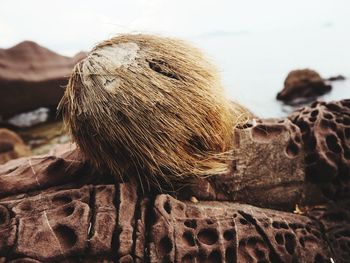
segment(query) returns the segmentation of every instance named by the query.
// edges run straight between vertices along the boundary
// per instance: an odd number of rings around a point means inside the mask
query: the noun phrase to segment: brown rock
[[[314,191],[308,191],[304,180],[304,156],[303,143],[310,144],[309,136],[322,137],[320,131],[337,134],[342,155],[335,162],[338,172],[350,165],[342,159],[348,144],[346,135],[349,101],[332,103],[315,103],[307,114],[304,108],[290,118],[296,125],[288,120],[267,120],[257,121],[237,129],[236,151],[231,174],[197,182],[197,187],[191,187],[195,202],[177,200],[169,195],[142,194],[135,182],[119,183],[111,180],[108,174],[101,175],[82,160],[78,149],[67,149],[52,151],[53,155],[35,156],[13,160],[0,166],[0,262],[291,262],[330,262],[330,258],[339,263],[349,262],[349,195],[337,195],[337,203],[326,203],[322,206],[312,207],[303,215],[257,207],[245,204],[214,200],[237,200],[256,204],[262,207],[277,207],[281,209],[290,210],[302,196],[308,195],[309,199],[318,198]],[[317,189],[324,189],[328,184],[333,187],[333,180],[310,180],[307,175],[306,184],[312,184]],[[332,115],[336,129],[328,128],[324,130],[317,128],[324,119],[330,120],[327,114]],[[315,108],[319,111],[315,120],[310,122],[311,115]],[[202,196],[215,201],[202,201]],[[304,150],[307,155],[310,150],[308,145]],[[318,148],[321,156],[325,148]],[[331,178],[341,178],[338,173]],[[307,124],[299,124],[302,119]]]
[[[5,262],[162,262],[184,262],[196,259],[200,262],[328,262],[330,257],[341,263],[347,253],[343,244],[347,240],[348,225],[336,231],[338,219],[331,216],[327,219],[334,225],[328,236],[337,239],[337,254],[333,254],[317,218],[314,220],[309,217],[235,203],[211,201],[193,203],[188,201],[181,202],[168,195],[149,196],[143,197],[135,184],[125,183],[108,184],[105,176],[93,175],[94,180],[90,182],[89,169],[79,157],[76,149],[58,156],[32,157],[32,161],[39,157],[39,162],[28,166],[28,159],[24,158],[16,160],[16,177],[3,172],[10,167],[6,165],[0,166],[1,194],[5,198],[0,198],[0,254]],[[282,132],[279,138],[287,138]],[[252,194],[247,190],[246,197]],[[105,182],[99,182],[102,177]]]
[[[304,186],[304,154],[300,131],[298,127],[288,120],[266,120],[252,121],[244,127],[236,128],[235,133],[236,143],[234,156],[231,165],[231,170],[229,174],[211,177],[207,180],[201,180],[197,179],[190,187],[184,188],[179,197],[187,199],[192,195],[200,199],[215,200],[237,201],[264,207],[293,210],[296,204],[300,202]]]
[[[23,140],[14,132],[11,131],[7,129],[1,129],[0,127],[0,164],[6,163],[7,161],[21,157],[30,155],[30,151],[28,147],[24,144]]]
[[[329,203],[327,206],[314,208],[308,212],[308,216],[317,219],[321,223],[324,228],[324,233],[332,250],[337,257],[337,262],[349,262],[350,256],[350,237],[349,233],[350,225],[350,199],[344,201],[333,203]]]
[[[327,198],[336,199],[341,199],[350,197],[349,193],[350,181],[350,100],[341,100],[343,101],[324,103],[326,102],[315,102],[309,107],[305,107],[298,110],[291,114],[289,118],[299,127],[302,133],[302,138],[304,143],[305,155],[305,170],[306,180],[322,190],[319,194]]]
[[[189,202],[181,202],[167,195],[160,195],[155,199],[154,212],[155,221],[152,227],[149,246],[150,256],[150,262],[327,262],[332,254],[326,242],[323,238],[321,230],[317,223],[308,217],[282,212],[259,208],[241,204],[224,202],[200,202],[196,204]]]
[[[298,102],[304,101],[311,100],[330,91],[332,86],[326,84],[325,82],[318,73],[312,70],[308,69],[303,69],[301,70],[295,70],[290,72],[285,80],[283,90],[277,94],[277,99],[289,104],[300,103]]]
[[[26,41],[8,49],[0,49],[0,96],[2,100],[0,106],[0,110],[2,117],[6,118],[17,113],[36,109],[40,107],[56,107],[64,92],[63,86],[67,84],[68,77],[75,64],[84,57],[84,53],[79,53],[73,58],[62,56],[43,47],[31,41]]]
[[[13,194],[29,192],[55,185],[59,185],[79,179],[82,175],[79,173],[84,173],[87,178],[89,173],[84,171],[85,164],[82,162],[80,154],[77,150],[72,150],[61,155],[55,156],[46,155],[42,156],[34,156],[16,159],[8,161],[6,164],[0,165],[0,196],[4,196]]]

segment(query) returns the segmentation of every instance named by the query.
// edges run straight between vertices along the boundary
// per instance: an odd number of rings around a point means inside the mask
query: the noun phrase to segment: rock
[[[336,75],[338,76],[333,76],[326,79],[329,81],[342,81],[346,79],[346,77],[342,75]]]
[[[235,136],[236,140],[234,156],[231,165],[231,170],[229,174],[211,177],[206,180],[197,179],[188,187],[184,188],[182,192],[178,197],[187,199],[192,195],[203,200],[215,200],[238,201],[254,205],[292,211],[296,204],[300,202],[304,186],[304,154],[300,131],[298,127],[288,120],[267,119],[265,120],[255,120],[242,127],[235,129]]]
[[[340,101],[327,103],[323,102],[315,102],[309,107],[304,107],[296,111],[288,118],[299,127],[302,133],[302,138],[304,143],[305,157],[305,173],[307,181],[319,185],[316,187],[322,189],[321,196],[335,200],[350,197],[350,126],[350,100],[344,100]]]
[[[338,184],[346,185],[340,180],[342,167],[350,165],[342,159],[348,146],[347,135],[349,100],[329,103],[315,103],[312,107],[299,110],[288,120],[258,120],[236,130],[238,140],[231,173],[221,178],[211,178],[206,181],[197,181],[197,185],[191,189],[196,201],[178,200],[168,194],[144,193],[138,183],[138,175],[129,177],[129,182],[117,182],[108,174],[101,174],[84,161],[79,150],[68,144],[60,149],[53,150],[51,155],[36,156],[12,160],[0,166],[0,262],[197,262],[333,262],[348,263],[350,242],[349,206],[350,199],[345,188],[340,188],[345,194],[336,194],[336,202],[327,200],[320,206],[310,207],[296,214],[265,208],[272,207],[288,210],[307,195],[310,200],[317,198],[317,191],[309,191],[310,185],[322,191],[326,186],[335,187],[333,179],[308,176],[309,169],[304,179],[304,166],[309,167],[307,157],[313,147],[309,148],[312,136],[319,137],[337,134],[337,143],[342,147],[340,156],[327,161],[336,161],[338,173],[328,176],[339,179]],[[317,140],[321,157],[332,148]],[[327,120],[328,126],[317,128],[323,120]],[[242,204],[247,201],[261,207]],[[237,202],[218,201],[223,199],[241,201]],[[200,197],[206,195],[207,202]]]
[[[306,216],[255,207],[243,204],[224,202],[181,202],[168,195],[158,195],[150,201],[135,192],[135,186],[127,184],[89,184],[78,187],[69,185],[51,188],[28,194],[9,196],[0,200],[0,253],[8,263],[15,259],[19,262],[180,262],[194,261],[201,262],[284,262],[328,262],[329,258],[339,259],[332,252],[323,234],[318,221]],[[348,253],[340,248],[337,249],[343,255]],[[128,207],[137,209],[128,211]]]
[[[294,70],[290,72],[285,80],[283,90],[277,94],[277,100],[280,100],[287,104],[297,104],[304,101],[309,101],[330,91],[332,87],[325,82],[318,73],[312,70],[308,69],[304,69],[300,70]]]
[[[25,157],[8,161],[8,162],[0,166],[0,197],[3,196],[13,194],[29,192],[55,185],[59,185],[76,180],[79,181],[79,178],[84,171],[85,164],[82,160],[81,156],[78,150],[70,150],[72,151],[67,151],[60,155],[48,155]],[[85,176],[88,176],[89,172],[84,172]]]
[[[36,109],[41,107],[56,108],[56,107],[64,92],[63,86],[67,84],[68,77],[75,64],[86,55],[82,52],[73,57],[68,57],[62,56],[43,47],[31,41],[26,41],[8,49],[0,49],[0,96],[2,100],[0,107],[0,111],[3,118],[11,117],[15,114]]]
[[[337,257],[337,262],[349,262],[350,256],[350,235],[344,235],[344,233],[349,233],[350,225],[350,199],[339,202],[332,202],[323,207],[319,207],[311,209],[307,214],[310,217],[314,218],[322,224],[324,228],[324,233],[327,239],[331,249]]]
[[[24,144],[23,140],[14,132],[11,131],[7,129],[0,128],[0,164],[6,163],[7,161],[21,157],[30,155],[30,151],[28,147]]]
[[[242,204],[223,202],[200,202],[196,204],[189,202],[181,202],[167,195],[161,195],[156,198],[153,209],[154,217],[154,222],[151,228],[149,247],[150,262],[327,262],[332,254],[322,235],[322,231],[315,221],[307,217],[288,213],[264,209]]]

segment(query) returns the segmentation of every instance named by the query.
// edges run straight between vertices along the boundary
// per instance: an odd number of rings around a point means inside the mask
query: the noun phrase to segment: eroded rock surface
[[[326,102],[315,102],[309,107],[305,107],[298,110],[288,117],[300,128],[304,144],[305,154],[305,173],[307,181],[312,183],[322,190],[320,198],[325,197],[331,199],[349,198],[350,188],[350,100],[341,100],[343,101],[324,103]]]
[[[223,202],[203,202],[195,203],[179,201],[168,195],[158,195],[152,201],[135,194],[135,187],[129,184],[105,185],[85,185],[77,188],[72,186],[56,187],[32,193],[6,197],[0,200],[0,255],[8,262],[15,260],[22,262],[90,262],[232,262],[329,262],[329,258],[335,258],[317,220],[309,217],[235,203]],[[318,217],[327,218],[333,223],[333,228],[327,228],[327,239],[336,238],[337,242],[334,246],[343,258],[349,252],[341,250],[348,237],[335,228],[331,217],[323,214]],[[347,229],[346,225],[340,227],[343,231]],[[129,209],[137,206],[137,210]]]
[[[237,130],[237,159],[232,165],[231,173],[223,177],[212,178],[208,181],[197,182],[197,188],[191,188],[197,199],[178,200],[167,194],[143,193],[138,186],[137,176],[129,178],[130,182],[117,182],[109,174],[101,174],[84,162],[78,149],[72,146],[51,151],[51,155],[34,156],[12,160],[0,166],[0,262],[272,262],[333,262],[342,263],[349,262],[350,234],[349,198],[344,189],[347,181],[341,171],[349,166],[345,154],[348,144],[346,132],[349,105],[347,101],[332,103],[316,103],[309,109],[301,109],[289,120],[265,120],[253,122]],[[312,136],[321,138],[323,142],[316,140],[320,155],[331,150],[326,141],[329,134],[337,136],[337,142],[341,148],[338,158],[331,158],[334,173],[320,174],[318,170],[310,170],[307,160],[311,148],[306,147]],[[320,205],[308,207],[303,215],[291,213],[293,206],[307,196],[311,200],[319,198],[319,193],[326,193],[327,186],[338,190]],[[278,207],[277,211],[241,203],[246,202],[263,207]],[[320,127],[322,120],[327,120],[328,128]],[[314,165],[324,165],[319,157]],[[318,171],[310,177],[309,171]],[[230,200],[242,202],[229,202],[216,200]],[[329,201],[332,197],[337,202]]]
[[[160,195],[155,199],[154,212],[155,222],[152,227],[149,246],[150,254],[150,262],[327,262],[331,256],[330,251],[316,222],[309,218],[302,216],[244,205],[225,202],[200,202],[196,204],[188,202],[180,202],[167,195]]]
[[[283,90],[277,94],[277,100],[280,100],[288,104],[292,104],[313,99],[330,91],[332,87],[324,81],[321,77],[316,71],[308,69],[302,69],[300,70],[294,70],[290,72],[285,80]]]
[[[347,224],[338,227],[338,217],[314,214],[310,217],[236,203],[212,201],[201,201],[197,202],[179,201],[168,195],[143,196],[134,183],[102,183],[110,180],[108,176],[96,174],[81,159],[78,150],[71,150],[56,156],[32,157],[31,161],[27,158],[18,159],[1,166],[0,233],[0,256],[7,262],[135,262],[197,262],[248,262],[329,262],[330,257],[343,262],[347,252],[342,249],[348,247]],[[333,254],[328,241],[336,238],[338,243],[333,247],[340,254]],[[347,216],[340,216],[341,223],[347,222]],[[333,227],[327,227],[324,217]],[[37,158],[37,162],[31,163]]]

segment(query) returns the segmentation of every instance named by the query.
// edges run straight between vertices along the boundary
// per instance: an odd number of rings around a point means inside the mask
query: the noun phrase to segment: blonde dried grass
[[[226,99],[217,71],[205,58],[199,50],[180,40],[142,34],[130,35],[118,36],[99,44],[91,51],[89,56],[75,66],[64,95],[59,106],[68,129],[85,156],[97,169],[106,167],[116,175],[123,178],[131,166],[140,172],[141,180],[160,186],[159,182],[181,181],[189,176],[202,177],[227,173],[232,155],[234,135],[233,130],[235,126],[245,123],[249,114],[243,107]],[[129,45],[134,49],[120,66],[112,67],[111,61],[104,62],[99,53],[107,47],[110,52],[124,45]]]

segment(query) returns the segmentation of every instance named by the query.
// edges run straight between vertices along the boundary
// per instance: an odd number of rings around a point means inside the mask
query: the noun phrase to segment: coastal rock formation
[[[280,100],[288,104],[292,104],[313,99],[330,91],[332,87],[325,82],[318,73],[313,70],[307,69],[303,69],[301,70],[294,70],[290,72],[285,80],[283,90],[277,94],[277,100]]]
[[[4,119],[18,113],[36,109],[40,107],[56,107],[64,92],[63,86],[67,84],[68,78],[74,65],[80,60],[85,57],[85,53],[82,52],[73,57],[68,57],[62,56],[43,47],[31,41],[26,41],[8,49],[0,49],[0,95],[2,103],[0,105],[0,114]]]
[[[29,159],[20,159],[16,162],[0,166],[1,189],[0,210],[0,233],[3,238],[0,241],[0,260],[8,262],[51,262],[56,261],[75,262],[185,262],[256,262],[328,262],[330,258],[338,259],[329,246],[318,221],[310,217],[236,203],[208,201],[195,203],[187,201],[180,201],[168,195],[144,196],[134,183],[111,183],[106,180],[106,176],[100,177],[96,174],[88,176],[91,171],[80,159],[79,154],[74,150],[61,156],[33,157]],[[347,236],[332,231],[330,234],[340,245]],[[342,257],[348,253],[339,247]],[[21,178],[16,177],[21,174],[26,174]],[[336,223],[330,216],[329,221]],[[98,182],[103,178],[105,183]]]
[[[0,129],[0,164],[6,163],[7,161],[21,157],[30,155],[30,151],[28,147],[24,144],[23,140],[15,133],[7,129]]]
[[[200,262],[318,262],[349,262],[350,254],[350,216],[346,174],[340,172],[350,165],[346,156],[348,144],[347,131],[349,112],[349,100],[327,103],[317,102],[310,107],[301,109],[293,114],[289,120],[258,120],[237,128],[236,144],[237,150],[231,172],[224,177],[213,177],[206,181],[197,181],[191,188],[194,199],[179,193],[178,199],[166,194],[143,192],[139,184],[137,175],[131,176],[129,182],[118,182],[110,175],[94,169],[83,160],[79,150],[68,144],[52,151],[50,155],[34,156],[12,160],[0,166],[0,249],[0,262]],[[326,154],[334,149],[334,144],[327,145],[327,137],[334,135],[341,150],[337,156]],[[320,174],[318,169],[310,169],[309,154],[315,154],[316,148],[318,156],[311,165],[319,165],[332,173]],[[294,206],[304,200],[318,200],[317,206],[304,207],[293,212]],[[327,199],[319,199],[319,193],[327,194],[327,186],[338,191]],[[316,137],[316,146],[312,147],[312,137]],[[278,210],[267,209],[275,206]],[[322,159],[324,155],[330,159]]]
[[[309,107],[304,107],[291,114],[289,118],[294,123],[300,128],[304,145],[305,155],[305,173],[307,181],[318,184],[322,191],[322,196],[332,199],[338,199],[350,196],[350,100],[342,100],[327,103],[323,102],[315,102]]]

